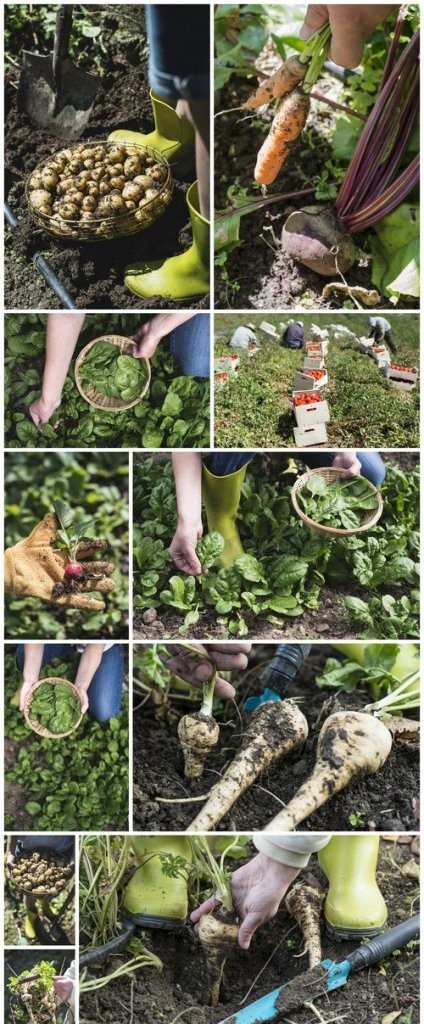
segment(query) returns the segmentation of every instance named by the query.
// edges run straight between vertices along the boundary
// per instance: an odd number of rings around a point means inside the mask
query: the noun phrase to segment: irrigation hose
[[[75,302],[50,265],[43,255],[37,252],[32,259],[34,265],[61,303],[63,308],[72,310],[76,309]],[[6,202],[4,205],[4,212],[5,218],[10,227],[14,230],[18,225],[18,220],[13,212]]]
[[[112,955],[124,949],[130,940],[137,926],[135,922],[126,922],[124,929],[118,936],[103,945],[79,956],[79,962],[80,968],[84,968],[100,962]]]

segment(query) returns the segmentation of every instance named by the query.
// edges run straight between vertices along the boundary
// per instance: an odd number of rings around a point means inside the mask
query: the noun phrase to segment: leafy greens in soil
[[[61,405],[48,423],[37,427],[29,417],[28,408],[40,395],[44,362],[46,315],[35,314],[8,314],[5,319],[6,352],[5,357],[5,445],[10,448],[114,448],[200,447],[209,444],[209,381],[183,376],[178,365],[169,353],[166,338],[161,342],[151,360],[152,384],[144,398],[131,409],[116,413],[94,409],[79,394],[74,379],[74,360],[72,360],[64,387]],[[143,314],[110,314],[88,314],[79,337],[75,357],[87,343],[97,336],[114,333],[129,337],[150,316]],[[122,355],[116,350],[121,361],[116,382],[121,397],[129,401],[136,385],[134,370],[144,363]],[[95,345],[87,358],[90,370],[84,371],[86,383],[94,383],[101,390],[110,384],[110,371],[98,366],[97,355],[100,345]],[[131,362],[131,374],[127,369]]]
[[[36,722],[55,734],[67,732],[75,726],[80,716],[81,710],[80,702],[68,687],[63,684],[50,684],[46,683],[37,688],[30,703],[29,714],[30,720]]]
[[[367,480],[362,477],[350,479],[341,479],[328,483],[323,476],[318,474],[311,476],[303,488],[297,492],[297,498],[300,505],[307,516],[316,523],[335,528],[352,529],[360,526],[364,519],[364,513],[377,509],[378,501]]]
[[[362,535],[333,539],[311,532],[295,513],[289,496],[292,484],[300,470],[291,460],[287,466],[281,456],[257,456],[250,465],[243,486],[238,522],[245,553],[237,558],[231,570],[212,566],[198,577],[176,574],[167,551],[177,524],[172,468],[160,457],[141,456],[134,461],[134,587],[135,627],[147,638],[185,635],[194,637],[215,636],[276,636],[293,635],[290,620],[296,617],[295,636],[303,636],[306,621],[308,638],[321,634],[326,617],[320,596],[324,586],[328,595],[326,600],[344,631],[340,634],[393,639],[418,637],[419,469],[414,456],[404,472],[400,467],[403,456],[385,455],[387,476],[381,490],[385,508],[378,524]],[[161,626],[144,627],[142,615],[146,609],[158,609]],[[335,590],[343,593],[343,608],[332,597]],[[335,636],[336,622],[330,610],[330,632]],[[351,626],[346,631],[347,611]]]
[[[6,785],[5,806],[6,828],[26,831],[123,830],[128,829],[128,739],[127,700],[125,694],[121,714],[105,723],[99,723],[86,713],[76,734],[58,740],[47,738],[29,736],[27,726],[20,711],[11,701],[22,681],[12,648],[8,647],[5,656],[5,701]],[[66,676],[70,669],[70,663],[55,660],[43,670],[46,676]],[[76,660],[71,664],[76,668]]]

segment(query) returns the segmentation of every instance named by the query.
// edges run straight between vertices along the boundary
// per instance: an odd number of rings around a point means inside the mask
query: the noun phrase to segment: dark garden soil
[[[354,304],[348,296],[338,293],[325,301],[321,296],[325,285],[340,278],[322,277],[294,262],[280,250],[280,236],[286,217],[296,208],[315,204],[314,193],[295,200],[277,202],[241,218],[240,229],[241,244],[231,253],[225,266],[231,283],[220,279],[219,266],[215,272],[215,309],[246,308],[262,310],[299,308],[312,309],[352,308]],[[260,189],[254,184],[253,173],[256,155],[263,138],[255,118],[244,112],[231,112],[215,118],[215,206],[218,214],[230,206],[227,191],[230,185],[236,185],[236,191],[246,188],[249,196],[260,198]],[[331,140],[335,122],[330,108],[313,100],[307,130],[300,138],[277,181],[267,188],[267,195],[283,195],[309,188],[313,178],[321,173],[327,160],[332,157]],[[362,259],[345,276],[348,285],[372,290],[370,254],[367,250],[366,234],[356,238]],[[231,110],[245,102],[253,87],[246,80],[234,76],[220,94],[218,110]],[[339,88],[327,74],[319,83],[319,91],[337,100]],[[377,305],[389,307],[391,302],[383,298]],[[408,308],[414,308],[416,304],[411,302]]]
[[[220,721],[220,738],[218,746],[207,759],[204,778],[188,783],[184,778],[181,748],[177,733],[177,714],[173,708],[167,722],[157,720],[149,703],[134,712],[134,827],[141,830],[180,831],[187,829],[202,803],[158,803],[157,797],[176,800],[206,794],[240,747],[241,734],[239,714],[230,708]],[[361,710],[370,699],[363,690],[348,694],[319,689],[313,686],[315,677],[320,674],[331,649],[323,645],[314,647],[304,667],[286,694],[297,699],[309,725],[309,735],[304,747],[261,775],[256,782],[236,803],[216,828],[225,831],[261,830],[293,795],[312,770],[315,762],[318,735],[325,719],[333,712],[348,709]],[[354,781],[302,824],[302,830],[375,831],[400,831],[418,828],[419,748],[417,743],[401,743],[394,741],[391,754],[376,776],[370,776]],[[240,711],[247,696],[260,693],[263,687],[263,660],[271,659],[275,648],[271,645],[264,648],[259,645],[250,655],[249,667],[257,665],[245,683],[241,672],[236,701]],[[243,713],[243,726],[247,724],[250,713]],[[184,714],[186,709],[179,705],[178,712]]]
[[[158,259],[184,251],[192,244],[185,194],[195,172],[185,182],[177,180],[171,206],[152,227],[133,236],[94,244],[57,241],[34,225],[29,216],[24,194],[25,180],[40,160],[61,148],[61,142],[47,131],[33,125],[26,115],[17,111],[16,71],[13,80],[6,80],[5,164],[6,170],[5,196],[19,222],[16,230],[7,229],[5,261],[5,307],[16,309],[58,309],[62,306],[31,263],[35,252],[42,252],[71,295],[77,308],[92,309],[170,308],[173,302],[159,298],[146,301],[131,293],[124,285],[124,269],[127,264],[147,258]],[[141,6],[137,5],[98,5],[101,15],[103,52],[101,66],[102,77],[88,128],[81,134],[82,139],[106,139],[109,133],[119,128],[149,132],[154,128],[147,76],[147,60],[145,46],[138,47],[136,36],[145,37]],[[124,38],[118,31],[120,25],[129,15],[141,28]],[[191,308],[207,308],[208,300],[191,303]]]
[[[206,971],[201,950],[190,925],[177,932],[148,932],[148,947],[163,960],[163,972],[148,969],[113,982],[95,994],[82,995],[80,1005],[80,1024],[93,1024],[99,1020],[109,1024],[173,1024],[177,1017],[188,1024],[215,1024],[240,1009],[241,1000],[245,1006],[305,971],[307,967],[304,957],[299,958],[301,950],[300,936],[287,912],[282,908],[275,918],[256,932],[249,952],[236,951],[228,957],[219,1006],[212,1008],[207,1005],[208,995]],[[316,1010],[306,1008],[290,1012],[290,1024],[316,1024],[318,1008],[323,1020],[344,1021],[357,1024],[380,1024],[385,1015],[399,1011],[404,1013],[403,1022],[419,1024],[419,957],[415,943],[384,962],[384,969],[376,967],[351,975],[347,984],[316,1002]],[[402,846],[383,841],[380,848],[378,882],[389,909],[388,925],[393,926],[411,915],[411,902],[418,897],[418,881],[402,873],[408,861],[416,862],[409,845]],[[334,943],[323,930],[323,956],[333,960],[342,960],[359,942]],[[324,888],[325,880],[314,860],[311,872]],[[418,910],[415,902],[412,913]]]

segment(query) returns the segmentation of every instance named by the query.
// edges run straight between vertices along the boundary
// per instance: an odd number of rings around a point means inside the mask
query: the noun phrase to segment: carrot
[[[248,726],[244,734],[242,746],[219,780],[211,789],[205,805],[187,829],[188,832],[203,832],[213,830],[237,800],[252,784],[260,773],[268,768],[280,758],[286,756],[304,743],[308,733],[307,721],[295,702],[291,700],[268,701],[258,707],[252,715]]]
[[[271,184],[276,178],[306,122],[310,106],[309,96],[304,93],[301,88],[297,88],[284,98],[277,110],[269,133],[258,154],[254,175],[256,181],[263,185]]]
[[[267,105],[273,99],[283,97],[292,91],[304,78],[309,62],[302,63],[297,55],[294,55],[289,58],[279,67],[275,73],[259,85],[257,89],[251,94],[243,105],[243,108],[255,109],[263,105]]]

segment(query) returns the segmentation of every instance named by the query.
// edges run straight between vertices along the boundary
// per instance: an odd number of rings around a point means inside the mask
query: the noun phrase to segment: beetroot
[[[334,209],[329,207],[312,206],[304,208],[289,215],[284,225],[282,233],[282,245],[285,252],[292,258],[298,260],[308,268],[323,276],[331,277],[337,275],[338,271],[344,273],[351,268],[357,257],[356,247],[351,236],[341,227]]]
[[[84,574],[84,570],[83,566],[79,563],[75,561],[71,561],[66,565],[65,570],[65,577],[72,579],[77,579],[81,578]]]

